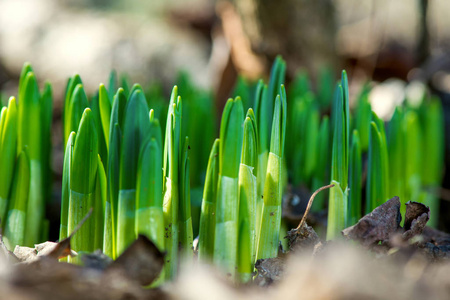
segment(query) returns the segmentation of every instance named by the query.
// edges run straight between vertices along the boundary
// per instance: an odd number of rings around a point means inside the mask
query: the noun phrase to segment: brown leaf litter
[[[57,261],[58,259],[69,255],[76,256],[75,252],[70,249],[70,240],[73,235],[90,215],[91,211],[69,237],[58,243],[48,242],[38,244],[33,248],[16,246],[14,253],[6,249],[0,234],[0,295],[9,299],[65,299],[69,300],[76,299],[167,299],[166,295],[158,288],[146,289],[142,287],[150,284],[160,275],[164,262],[164,254],[146,237],[141,235],[114,261],[99,251],[81,255],[82,266]]]

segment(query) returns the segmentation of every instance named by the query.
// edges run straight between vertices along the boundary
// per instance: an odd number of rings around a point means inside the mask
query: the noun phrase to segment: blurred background
[[[447,53],[450,46],[450,18],[446,15],[450,8],[450,2],[443,0],[370,0],[366,1],[350,0],[286,0],[280,1],[258,0],[237,0],[233,1],[191,0],[180,1],[170,0],[0,0],[0,87],[8,94],[14,94],[20,69],[25,61],[31,62],[40,80],[48,80],[54,84],[56,98],[61,98],[68,76],[79,73],[84,80],[87,90],[93,92],[100,82],[106,81],[111,68],[128,75],[131,80],[145,84],[154,80],[159,81],[169,90],[180,70],[186,70],[199,86],[213,89],[219,99],[227,98],[238,73],[252,79],[266,76],[275,56],[280,53],[288,63],[288,80],[301,68],[308,70],[312,77],[324,66],[331,67],[337,71],[346,68],[353,83],[370,79],[381,81],[391,77],[407,80],[420,77],[436,81],[445,86],[450,84],[444,68],[449,66]]]
[[[80,74],[87,92],[93,94],[101,81],[106,83],[112,69],[145,86],[153,82],[160,83],[167,98],[180,71],[186,72],[197,86],[213,91],[219,114],[227,98],[231,95],[239,74],[250,80],[267,77],[276,55],[281,54],[287,63],[287,81],[291,81],[299,70],[307,70],[313,82],[322,68],[331,68],[338,79],[341,69],[346,69],[349,74],[351,96],[357,93],[364,82],[373,81],[382,83],[373,93],[371,100],[373,109],[384,119],[390,118],[394,105],[405,97],[404,88],[407,82],[418,80],[423,82],[442,99],[445,115],[447,142],[450,131],[450,17],[450,0],[314,0],[236,0],[232,1],[194,0],[175,1],[171,0],[0,0],[0,88],[5,98],[17,93],[18,78],[24,62],[31,62],[41,84],[47,79],[53,84],[55,101],[54,124],[60,124],[62,101],[67,78],[76,73]],[[62,151],[60,126],[55,129],[54,169],[58,178],[62,169]],[[443,188],[441,197],[450,201],[450,192]],[[447,171],[443,186],[450,189],[450,179]],[[446,157],[449,158],[449,143],[446,143]],[[444,201],[445,210],[450,202]]]

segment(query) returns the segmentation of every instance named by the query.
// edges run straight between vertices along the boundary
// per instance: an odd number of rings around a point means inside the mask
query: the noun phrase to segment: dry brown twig
[[[334,187],[334,184],[330,184],[330,185],[323,186],[316,190],[311,196],[308,202],[308,204],[304,214],[296,230],[299,230],[303,225],[310,210],[314,199],[317,194],[322,191],[329,188]]]

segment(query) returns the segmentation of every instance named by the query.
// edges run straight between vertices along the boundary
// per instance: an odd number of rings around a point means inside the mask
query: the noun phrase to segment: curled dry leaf
[[[106,270],[106,273],[122,273],[126,277],[145,286],[153,282],[161,272],[164,262],[164,255],[145,235],[139,235],[138,239],[133,242]]]
[[[350,239],[359,241],[363,246],[371,246],[375,245],[379,242],[389,240],[391,236],[399,230],[401,221],[400,206],[400,201],[398,197],[395,197],[376,208],[369,214],[360,219],[358,223],[350,227],[343,230],[341,234]]]
[[[428,207],[421,203],[410,201],[406,203],[406,209],[404,227],[405,232],[403,234],[403,239],[408,240],[415,236],[422,234],[423,231],[430,217],[430,210]]]

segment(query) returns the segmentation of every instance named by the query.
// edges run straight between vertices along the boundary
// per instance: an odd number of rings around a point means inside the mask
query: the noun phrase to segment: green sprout
[[[282,180],[282,163],[284,154],[286,125],[286,94],[284,86],[281,84],[280,92],[281,96],[277,95],[275,103],[275,108],[273,116],[271,142],[264,189],[264,203],[259,235],[257,254],[257,259],[276,257],[278,253],[281,221]]]

